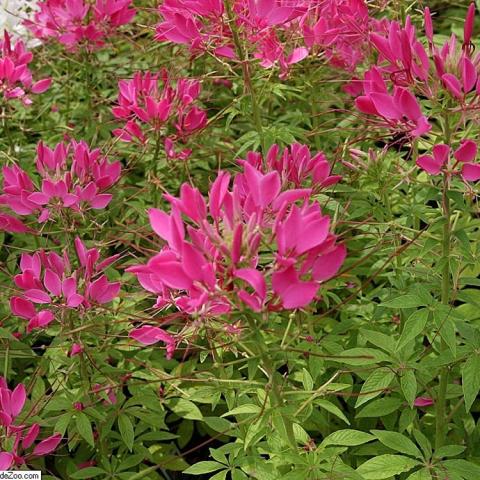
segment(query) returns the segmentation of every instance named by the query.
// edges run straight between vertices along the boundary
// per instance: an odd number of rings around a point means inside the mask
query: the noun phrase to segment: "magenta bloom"
[[[302,39],[302,24],[313,9],[316,2],[309,0],[235,0],[232,4],[235,21],[235,27],[241,39],[251,48],[253,56],[258,59],[264,68],[279,66],[282,78],[286,76],[290,66],[303,60],[308,54],[308,48],[298,41]],[[156,40],[167,41],[188,46],[193,56],[207,52],[225,59],[237,59],[234,45],[230,19],[223,0],[164,0],[159,7],[161,21],[157,26]]]
[[[331,175],[331,167],[325,155],[321,152],[313,156],[306,145],[297,144],[293,144],[289,147],[280,152],[278,145],[273,145],[268,152],[265,159],[265,167],[261,154],[254,152],[248,152],[245,160],[239,160],[240,164],[248,163],[260,171],[266,173],[270,171],[277,171],[280,175],[283,188],[291,187],[300,188],[309,184],[316,191],[333,185],[337,183],[341,180],[341,176],[337,175]]]
[[[426,407],[434,405],[434,401],[432,398],[428,397],[417,397],[414,402],[414,406],[417,407]]]
[[[10,390],[4,378],[0,376],[0,425],[3,426],[5,439],[9,441],[4,443],[10,446],[9,451],[4,451],[0,452],[0,469],[4,470],[8,470],[16,465],[20,466],[26,463],[31,459],[49,454],[57,448],[62,439],[61,435],[57,433],[43,440],[36,444],[30,453],[27,452],[37,439],[40,432],[40,427],[38,423],[34,423],[29,428],[27,425],[17,424],[16,420],[22,411],[26,401],[26,391],[23,384],[19,384],[12,390]]]
[[[196,103],[201,91],[200,81],[183,78],[178,79],[175,83],[171,80],[167,71],[163,71],[156,74],[136,72],[132,80],[120,80],[119,85],[118,105],[111,110],[115,117],[125,123],[123,128],[114,130],[114,134],[123,141],[130,142],[135,139],[141,142],[146,142],[148,138],[148,131],[157,134],[161,130],[165,138],[165,129],[170,129],[170,137],[165,139],[168,140],[167,153],[171,158],[175,158],[174,145],[175,140],[185,141],[187,137],[206,126],[207,120],[206,112],[197,106]]]
[[[438,144],[433,147],[433,156],[429,155],[422,155],[417,160],[417,165],[431,175],[437,175],[443,172],[447,172],[451,174],[461,175],[465,181],[475,181],[480,180],[480,164],[473,162],[476,158],[478,149],[476,142],[468,139],[463,141],[453,154],[455,162],[452,166],[450,157],[451,149],[448,145]],[[457,169],[458,164],[461,164],[461,168]]]
[[[52,214],[61,214],[62,209],[70,209],[78,213],[105,208],[112,199],[112,195],[104,192],[118,181],[121,171],[121,166],[120,162],[109,163],[107,159],[103,157],[98,149],[90,150],[86,143],[72,140],[69,144],[59,143],[53,150],[40,142],[37,147],[36,171],[41,180],[41,188],[37,188],[28,174],[18,166],[3,167],[3,191],[0,197],[0,203],[7,206],[18,215],[35,215],[40,223],[44,222],[51,218]]]
[[[145,264],[126,269],[135,274],[143,287],[157,296],[157,308],[174,306],[186,315],[206,317],[227,314],[234,310],[273,311],[304,308],[317,298],[317,292],[322,283],[336,275],[346,256],[346,250],[331,232],[330,218],[323,214],[317,202],[311,200],[312,188],[291,188],[289,175],[282,171],[283,179],[277,168],[283,164],[277,157],[278,147],[274,147],[269,153],[264,172],[255,166],[259,158],[254,154],[247,154],[247,161],[242,161],[243,171],[233,178],[226,172],[219,172],[211,187],[206,200],[197,189],[187,184],[182,185],[179,197],[164,195],[171,206],[170,214],[154,208],[149,211],[150,223],[156,234],[165,242],[165,246]],[[311,157],[310,152],[299,145],[294,145],[285,151],[283,162],[291,168],[293,185],[298,172],[327,184],[331,168],[324,168],[322,156]],[[134,331],[131,336],[147,345],[161,340],[174,349],[173,339],[161,328],[144,326]],[[265,257],[264,245],[272,246]]]
[[[35,13],[33,21],[26,21],[25,24],[37,38],[45,40],[51,38],[56,40],[62,44],[69,50],[76,50],[80,47],[85,47],[88,51],[102,47],[106,41],[117,33],[118,28],[131,22],[136,13],[136,9],[130,8],[133,0],[98,0],[92,5],[84,0],[42,0],[37,3],[39,10]]]
[[[365,74],[365,79],[363,82],[363,90],[364,94],[358,97],[355,103],[358,110],[363,113],[378,118],[378,125],[391,130],[400,132],[412,137],[418,137],[427,133],[431,130],[431,126],[428,121],[427,117],[423,115],[417,99],[409,90],[403,87],[394,86],[393,93],[389,92],[385,81],[382,76],[382,72],[378,68],[374,67]]]
[[[22,221],[10,215],[0,212],[0,230],[2,230],[11,233],[27,233],[31,231]]]
[[[78,268],[73,270],[66,250],[62,256],[54,252],[39,251],[33,254],[22,254],[20,264],[21,273],[14,277],[15,285],[21,290],[22,294],[11,297],[10,302],[10,307],[13,314],[28,321],[27,332],[35,328],[43,328],[49,325],[55,318],[56,311],[63,309],[79,309],[83,311],[94,308],[95,304],[105,304],[110,302],[119,295],[120,286],[118,282],[109,282],[103,271],[116,260],[117,256],[110,257],[100,262],[100,252],[95,248],[87,249],[78,237],[75,243],[79,264]],[[70,355],[74,355],[80,352],[74,345]]]
[[[33,58],[32,53],[27,50],[24,43],[20,40],[12,45],[11,38],[5,30],[3,41],[0,41],[1,52],[0,63],[0,91],[2,92],[4,100],[21,99],[24,105],[30,105],[32,101],[29,96],[30,93],[37,94],[45,92],[51,85],[50,77],[33,83],[32,74],[29,68],[29,64]]]

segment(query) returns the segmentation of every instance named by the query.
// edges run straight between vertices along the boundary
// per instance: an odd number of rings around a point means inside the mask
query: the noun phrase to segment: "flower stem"
[[[226,5],[226,9],[232,33],[233,42],[240,62],[241,62],[245,90],[248,94],[250,98],[252,116],[254,124],[258,134],[263,155],[266,155],[266,146],[262,122],[260,108],[252,81],[249,62],[248,61],[247,54],[242,46],[242,44],[238,32],[234,14],[232,7],[231,2],[227,0]]]
[[[278,374],[275,369],[274,363],[271,359],[271,353],[268,348],[261,333],[261,328],[254,319],[249,318],[250,327],[255,334],[255,344],[258,348],[262,365],[269,378],[269,395],[270,403],[274,413],[280,415],[288,444],[293,449],[297,450],[297,444],[294,433],[292,420],[286,416],[282,410],[285,405],[281,389],[281,385],[278,380]]]
[[[442,239],[442,260],[443,264],[442,269],[441,300],[442,304],[448,306],[450,302],[451,281],[450,268],[451,238],[451,218],[450,201],[448,197],[448,193],[450,180],[450,174],[444,172],[442,192],[442,212],[444,220]],[[446,397],[448,382],[449,370],[447,365],[440,370],[439,379],[439,383],[435,408],[436,412],[435,448],[438,449],[444,444],[447,433],[448,425],[445,420],[446,416]],[[445,130],[444,135],[446,144],[450,145],[451,136],[448,117],[448,114],[445,118]],[[445,351],[447,347],[443,338],[440,344],[440,352]]]

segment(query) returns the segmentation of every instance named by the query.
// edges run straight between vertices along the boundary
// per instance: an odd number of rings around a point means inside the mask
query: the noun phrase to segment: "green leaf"
[[[174,399],[173,401],[169,402],[169,406],[175,414],[184,419],[195,420],[202,420],[203,416],[199,408],[192,402],[188,400],[184,399]]]
[[[453,315],[452,308],[448,307],[444,305],[437,305],[434,312],[434,316],[435,322],[439,330],[440,335],[447,345],[453,356],[457,355],[456,354],[456,329],[455,324],[453,319]]]
[[[378,368],[372,372],[363,385],[356,403],[355,408],[357,408],[370,400],[383,393],[393,380],[395,375],[389,368]]]
[[[350,423],[348,419],[344,414],[341,409],[332,403],[326,400],[320,399],[315,399],[314,403],[342,420],[347,424],[350,425]]]
[[[224,470],[217,473],[211,477],[210,476],[210,480],[226,480],[226,477],[228,473],[228,470]]]
[[[88,467],[78,470],[78,471],[71,474],[70,473],[70,478],[76,480],[89,479],[102,474],[108,473],[104,470],[100,468],[96,467]]]
[[[350,429],[342,429],[344,430],[339,430],[327,436],[322,442],[322,446],[330,445],[351,446],[355,446],[359,445],[375,440],[374,436],[368,433],[356,430]]]
[[[306,391],[312,391],[314,386],[314,383],[312,378],[310,374],[307,369],[303,368],[302,371],[302,380],[303,386]]]
[[[366,480],[376,480],[389,479],[394,476],[409,471],[421,463],[403,455],[396,455],[384,454],[386,455],[381,455],[368,460],[357,468],[357,472]]]
[[[409,438],[402,434],[395,432],[391,431],[375,430],[371,430],[371,433],[384,445],[396,451],[422,459],[423,455],[418,448]]]
[[[223,418],[217,417],[204,417],[203,421],[214,431],[228,435],[229,433],[232,434],[232,430],[235,428],[235,424],[234,424]]]
[[[345,350],[340,353],[340,357],[336,357],[334,360],[340,363],[357,366],[358,365],[365,365],[374,364],[386,361],[387,362],[392,360],[388,355],[381,351],[376,349],[370,348],[353,348],[351,349]],[[339,358],[344,357],[346,358]]]
[[[389,397],[378,399],[371,402],[356,414],[356,418],[372,418],[384,416],[388,415],[393,412],[398,410],[403,401],[399,398]]]
[[[214,461],[202,461],[195,464],[183,471],[184,474],[197,475],[205,474],[206,473],[210,473],[225,468],[225,465]]]
[[[423,298],[412,294],[407,294],[387,301],[381,304],[381,306],[397,309],[415,308],[420,306],[424,306],[428,305]]]
[[[132,451],[134,442],[134,428],[131,420],[127,414],[121,413],[118,417],[117,421],[120,433],[123,440],[129,451]]]
[[[417,383],[414,371],[412,370],[407,370],[403,372],[400,378],[401,389],[404,395],[406,400],[409,404],[412,409],[416,397],[417,389]]]
[[[260,407],[254,404],[246,404],[235,408],[229,411],[222,415],[222,417],[233,415],[246,414],[257,414],[261,411]]]
[[[75,422],[78,432],[83,439],[90,445],[94,448],[94,440],[92,428],[89,418],[82,412],[78,412],[75,417]]]
[[[465,401],[465,407],[467,412],[469,411],[473,403],[477,397],[480,390],[480,356],[477,354],[472,354],[467,359],[462,369],[462,385]]]
[[[413,340],[419,337],[419,336],[424,330],[428,320],[430,312],[428,309],[421,309],[412,313],[407,320],[403,328],[402,333],[397,343],[396,348],[397,351],[404,347]]]
[[[460,454],[467,449],[466,448],[465,446],[457,445],[447,445],[439,448],[440,449],[435,450],[435,457],[440,458],[456,456]]]
[[[417,443],[420,447],[422,450],[424,454],[424,458],[430,458],[432,454],[432,448],[431,444],[429,440],[421,431],[417,429],[413,429],[413,435]]]
[[[429,470],[430,469],[424,468],[413,473],[407,477],[407,480],[432,480],[432,477]]]
[[[459,475],[466,480],[476,480],[480,479],[480,466],[471,462],[461,459],[454,459],[448,460],[442,462],[443,467],[453,474]]]
[[[385,350],[389,352],[393,352],[395,347],[395,343],[391,336],[380,332],[375,331],[362,328],[360,331],[361,335],[370,343],[381,349]]]

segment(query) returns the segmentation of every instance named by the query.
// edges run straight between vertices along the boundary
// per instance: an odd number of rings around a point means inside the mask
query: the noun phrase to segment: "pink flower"
[[[414,402],[414,406],[417,407],[425,407],[432,406],[434,403],[433,399],[429,397],[417,397]]]
[[[109,163],[107,159],[103,157],[98,149],[91,150],[84,141],[78,142],[72,140],[69,144],[59,143],[52,149],[40,142],[37,147],[36,171],[41,178],[41,189],[37,188],[28,174],[16,165],[3,168],[3,192],[0,196],[0,203],[7,206],[18,215],[36,215],[39,222],[42,223],[52,218],[52,214],[61,214],[62,209],[70,209],[78,213],[82,213],[91,209],[104,209],[111,201],[112,195],[104,192],[119,180],[121,171],[121,166],[120,162]],[[10,223],[15,229],[21,227],[11,219]]]
[[[20,40],[12,45],[10,36],[6,30],[4,33],[4,40],[0,42],[1,51],[0,64],[0,88],[3,93],[4,100],[21,99],[24,105],[29,105],[33,102],[28,95],[29,93],[40,94],[44,92],[50,87],[52,81],[50,77],[33,83],[32,74],[29,68],[29,64],[32,60],[33,56],[26,48],[24,43]]]
[[[33,329],[47,327],[55,318],[55,311],[60,309],[80,309],[85,310],[92,309],[95,305],[108,303],[118,296],[120,288],[120,282],[109,282],[103,271],[116,260],[117,256],[110,257],[100,262],[100,252],[95,248],[88,250],[77,236],[75,243],[79,265],[77,269],[73,270],[66,250],[62,257],[55,252],[38,251],[33,254],[22,254],[20,264],[21,273],[14,277],[15,284],[21,290],[22,294],[11,297],[10,302],[10,307],[13,314],[28,321],[27,333]],[[82,349],[81,345],[74,344],[71,349],[70,356],[80,353]],[[48,309],[37,309],[37,305],[48,306]]]
[[[68,356],[71,357],[78,355],[84,351],[82,350],[84,350],[82,345],[77,343],[74,343],[71,347]]]
[[[176,140],[184,141],[195,132],[205,127],[207,122],[206,112],[194,104],[200,95],[201,85],[197,80],[191,80],[184,78],[178,79],[174,85],[166,70],[156,74],[136,72],[132,80],[122,80],[118,83],[119,88],[118,103],[112,110],[113,115],[118,119],[126,122],[123,128],[114,130],[114,135],[126,142],[131,142],[135,138],[143,143],[148,140],[145,130],[157,133],[161,130],[163,131],[168,127],[172,132],[166,144],[167,153],[172,158],[176,156],[173,146]]]
[[[322,156],[311,157],[309,150],[294,144],[278,159],[278,147],[271,150],[265,163],[255,154],[249,153],[246,160],[241,161],[244,170],[232,179],[229,173],[219,172],[205,200],[199,191],[187,184],[182,185],[179,197],[164,195],[171,206],[170,213],[157,209],[150,209],[149,216],[152,229],[165,243],[164,247],[144,265],[131,266],[126,270],[135,274],[143,288],[157,295],[157,308],[174,306],[186,315],[217,316],[236,310],[250,309],[256,312],[305,308],[314,300],[321,284],[336,275],[346,256],[345,246],[337,244],[335,236],[331,232],[330,218],[322,213],[319,205],[310,199],[312,188],[291,188],[300,177],[321,180],[319,186],[329,183],[330,167]],[[174,346],[172,335],[157,327],[144,326],[132,332],[131,336],[146,345],[161,341]],[[262,245],[272,245],[265,259]],[[258,168],[264,163],[264,172]]]
[[[392,95],[388,92],[386,84],[382,77],[380,70],[375,67],[365,74],[365,79],[363,83],[364,95],[358,97],[355,102],[357,108],[361,113],[382,118],[379,125],[388,129],[401,132],[412,137],[418,137],[423,135],[431,130],[431,126],[428,121],[427,117],[423,115],[417,99],[408,89],[401,87],[395,86]]]
[[[0,468],[6,470],[10,469],[14,465],[21,465],[25,463],[26,459],[47,455],[56,449],[62,439],[61,435],[57,433],[39,442],[33,449],[31,453],[26,452],[34,443],[40,432],[40,426],[36,423],[32,424],[28,431],[25,425],[16,425],[16,420],[22,411],[26,401],[26,391],[23,384],[19,384],[12,390],[9,389],[4,378],[0,376],[0,424],[4,427],[5,444],[9,446],[10,451],[5,452],[0,452]],[[23,417],[23,421],[27,420]]]
[[[434,175],[438,175],[446,164],[450,153],[450,146],[442,144],[438,144],[433,147],[433,157],[429,155],[424,155],[420,156],[417,160],[417,165],[423,169],[428,173]]]
[[[165,331],[157,327],[145,326],[141,327],[131,331],[129,335],[130,337],[144,345],[151,345],[159,342],[160,341],[166,343],[167,359],[171,359],[176,347],[176,343],[174,337]]]
[[[480,164],[473,163],[477,155],[478,148],[476,142],[467,139],[463,141],[459,147],[454,151],[453,156],[457,162],[453,165],[449,166],[449,160],[451,149],[448,145],[439,144],[433,147],[433,156],[427,155],[420,156],[417,160],[417,165],[431,175],[437,175],[444,171],[454,174],[460,174],[465,181],[476,181],[480,179]],[[454,169],[461,162],[461,170]]]
[[[39,9],[35,13],[33,21],[25,21],[26,25],[37,38],[44,39],[52,38],[64,45],[68,50],[75,51],[81,46],[89,50],[93,50],[103,46],[106,40],[117,33],[118,28],[131,22],[136,13],[136,9],[130,8],[132,0],[96,0],[95,4],[91,5],[83,0],[42,0],[37,3]]]
[[[260,60],[260,65],[265,68],[270,68],[276,65],[280,67],[281,76],[286,77],[290,66],[303,60],[308,54],[308,49],[298,41],[302,36],[302,25],[306,17],[313,8],[313,2],[302,0],[236,0],[231,3],[235,17],[235,28],[242,42],[248,45],[254,57]],[[235,59],[237,55],[234,45],[230,16],[222,0],[164,0],[159,7],[161,20],[156,29],[156,40],[167,41],[188,46],[192,55],[199,55],[206,52],[225,59]]]
[[[32,230],[26,226],[23,222],[16,218],[10,215],[6,214],[0,212],[0,230],[2,230],[11,233],[28,233]]]

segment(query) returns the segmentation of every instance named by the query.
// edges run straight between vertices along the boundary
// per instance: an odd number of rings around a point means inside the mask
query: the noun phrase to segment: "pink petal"
[[[36,439],[40,431],[40,427],[39,424],[33,424],[25,436],[22,441],[22,447],[25,449],[29,448],[33,443]]]
[[[471,140],[465,140],[461,145],[454,153],[454,157],[461,162],[472,162],[476,158],[477,152],[477,143]]]
[[[318,289],[318,284],[314,282],[303,282],[299,281],[299,282],[288,287],[280,296],[282,300],[283,307],[286,309],[295,309],[304,307],[311,303],[315,297],[316,293]]]
[[[51,303],[51,300],[49,295],[45,292],[41,290],[37,289],[30,289],[25,292],[25,297],[32,301],[32,302],[42,304],[46,304]]]
[[[235,271],[235,277],[243,280],[249,284],[255,291],[262,301],[266,298],[266,284],[265,279],[261,272],[255,269],[251,268],[243,268]]]
[[[287,59],[287,64],[291,65],[299,62],[308,56],[309,52],[307,48],[303,47],[299,47],[294,49]]]
[[[433,405],[434,403],[433,399],[429,397],[417,397],[414,402],[414,406],[417,407],[424,407]]]
[[[462,87],[458,79],[452,74],[447,73],[442,75],[442,80],[444,84],[447,89],[452,95],[458,99],[462,99],[463,98]]]
[[[442,162],[436,159],[429,155],[422,155],[417,159],[416,164],[428,173],[434,175],[438,175],[441,171],[443,164]]]
[[[476,164],[468,163],[462,165],[462,175],[465,180],[470,181],[476,181],[480,179],[480,164]]]
[[[23,384],[18,384],[13,391],[11,397],[11,413],[13,417],[16,417],[22,410],[24,406],[26,398],[26,392],[25,388]]]
[[[161,237],[165,241],[169,242],[171,237],[170,228],[170,216],[164,211],[154,208],[148,210],[148,213],[151,226],[155,233]]]
[[[164,342],[167,346],[167,358],[171,358],[175,349],[175,345],[176,345],[174,337],[165,331],[157,327],[147,326],[143,326],[130,332],[129,336],[135,340],[145,345],[151,345],[156,343],[160,341]]]
[[[343,245],[338,245],[335,249],[330,252],[320,256],[318,260],[315,262],[312,273],[312,277],[317,281],[325,281],[335,276],[343,263],[346,257],[346,247]]]
[[[468,57],[463,56],[460,62],[462,77],[463,89],[465,93],[469,92],[475,87],[477,80],[477,75],[476,68]]]
[[[0,452],[0,470],[9,470],[12,465],[14,460],[14,456],[12,453],[6,452]]]
[[[398,109],[394,102],[393,97],[387,94],[373,92],[369,95],[376,109],[380,115],[387,119],[401,119],[401,114]]]
[[[33,317],[36,313],[35,308],[32,302],[21,297],[12,297],[10,300],[10,307],[13,314],[17,316],[25,319],[29,319]]]
[[[330,219],[327,215],[321,218],[309,223],[298,233],[299,237],[297,243],[296,252],[300,255],[317,246],[324,242],[327,237],[330,225]],[[295,232],[290,232],[291,235],[295,235]]]
[[[57,297],[61,296],[62,290],[61,285],[61,281],[59,277],[56,273],[49,269],[46,269],[44,277],[44,284],[48,291],[49,290],[51,294]]]
[[[31,88],[32,93],[39,94],[45,92],[51,86],[52,80],[51,78],[47,78],[38,81],[33,84]]]
[[[62,435],[59,433],[57,433],[49,437],[37,444],[33,451],[33,455],[38,456],[43,456],[48,454],[55,450],[58,446],[62,439]]]

